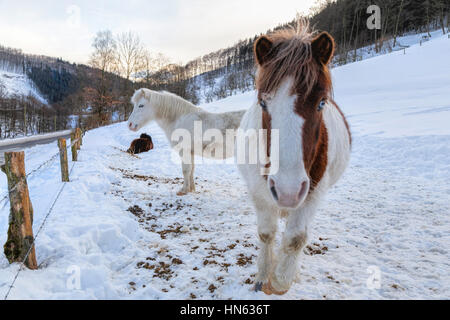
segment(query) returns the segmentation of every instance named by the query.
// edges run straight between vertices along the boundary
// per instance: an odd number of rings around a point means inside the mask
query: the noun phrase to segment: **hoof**
[[[262,287],[262,291],[267,295],[271,295],[273,294],[277,295],[281,295],[280,296],[285,294],[290,290],[281,291],[277,291],[279,290],[274,289],[270,281],[268,283],[263,285]]]
[[[177,192],[177,196],[183,196],[187,195],[187,192],[182,191],[178,191],[180,192]]]
[[[262,291],[267,295],[269,295],[269,296],[273,294],[272,288],[270,282],[268,283],[263,285]]]

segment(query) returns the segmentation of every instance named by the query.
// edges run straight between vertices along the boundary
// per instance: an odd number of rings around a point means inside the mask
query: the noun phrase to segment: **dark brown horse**
[[[134,140],[131,144],[130,148],[127,151],[128,153],[133,154],[137,154],[147,152],[153,149],[154,147],[152,140],[150,136],[146,134],[142,134],[139,139]]]

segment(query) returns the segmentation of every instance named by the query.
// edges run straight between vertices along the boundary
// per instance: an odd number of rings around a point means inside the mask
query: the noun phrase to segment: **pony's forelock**
[[[302,88],[306,95],[310,93],[318,79],[320,68],[314,60],[311,46],[311,42],[315,36],[316,32],[310,29],[307,19],[299,18],[296,23],[296,27],[290,27],[276,31],[266,36],[272,42],[273,58],[267,61],[264,65],[259,67],[256,80],[256,87],[260,94],[269,94],[277,90],[285,78],[289,76],[293,78],[296,86]]]

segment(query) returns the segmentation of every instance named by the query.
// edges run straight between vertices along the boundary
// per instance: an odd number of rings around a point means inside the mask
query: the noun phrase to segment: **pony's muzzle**
[[[278,186],[273,178],[269,178],[269,187],[273,198],[279,207],[283,208],[296,209],[306,198],[308,194],[310,186],[309,180],[305,180],[301,182],[300,186],[293,188],[282,188]]]

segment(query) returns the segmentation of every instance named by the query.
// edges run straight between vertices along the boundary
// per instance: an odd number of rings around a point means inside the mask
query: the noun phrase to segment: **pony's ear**
[[[311,44],[313,55],[317,60],[318,62],[324,64],[322,65],[327,65],[331,60],[333,56],[335,48],[335,43],[333,38],[330,34],[326,32],[322,32],[313,40]]]
[[[271,58],[270,54],[273,47],[273,43],[265,36],[261,36],[261,37],[257,39],[254,46],[254,50],[255,58],[258,64],[261,66]]]
[[[137,103],[142,97],[145,97],[145,91],[142,89],[138,89],[138,91],[137,89],[131,99],[132,104],[133,103]]]
[[[147,99],[148,98],[145,90],[144,89],[140,89],[140,97],[143,98]]]

